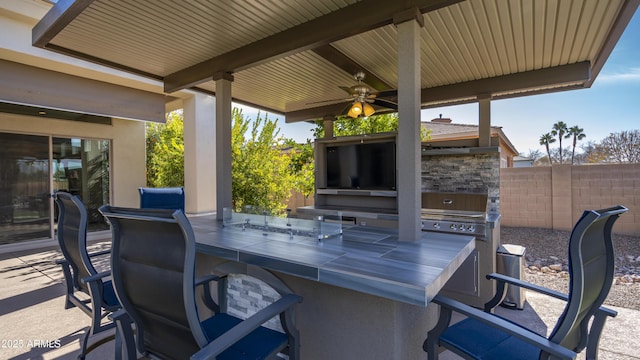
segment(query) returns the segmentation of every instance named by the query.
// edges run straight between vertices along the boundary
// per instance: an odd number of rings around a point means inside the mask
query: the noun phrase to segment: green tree
[[[239,109],[233,109],[232,148],[232,197],[234,208],[239,209],[244,205],[255,205],[274,214],[284,213],[284,209],[291,190],[296,190],[308,196],[314,192],[314,174],[313,147],[310,141],[305,144],[297,144],[292,140],[279,137],[277,122],[259,115],[255,122],[243,117]],[[155,187],[184,186],[184,158],[183,119],[181,111],[169,113],[166,124],[148,123],[146,127],[147,185]]]
[[[279,136],[279,129],[277,125],[277,120],[273,121],[259,113],[254,121],[242,115],[241,110],[234,108],[232,114],[232,200],[234,209],[239,210],[248,205],[255,206],[266,210],[275,215],[284,213],[286,206],[286,201],[290,196],[294,183],[291,168],[291,157],[283,151],[284,139]]]
[[[584,129],[579,127],[580,126],[572,126],[572,127],[568,129],[568,132],[566,136],[567,138],[572,137],[573,139],[572,145],[571,162],[572,166],[574,163],[575,153],[575,149],[578,141],[583,140],[586,136],[585,132],[584,134]]]
[[[168,114],[166,124],[150,123],[146,124],[147,186],[160,187],[184,186],[184,142],[183,119],[181,111],[175,111]]]
[[[560,159],[559,161],[561,165],[563,163],[563,160],[562,139],[567,137],[566,134],[568,133],[568,129],[567,124],[562,121],[561,121],[554,124],[553,125],[551,133],[553,136],[558,136],[559,146],[559,152]]]
[[[305,196],[309,196],[313,194],[315,190],[315,185],[314,170],[315,166],[314,161],[314,150],[313,145],[309,139],[305,144],[298,144],[292,139],[285,139],[284,150],[290,157],[290,171],[293,177],[293,185],[295,190],[300,192]]]
[[[548,157],[549,165],[551,165],[551,154],[549,145],[554,142],[556,141],[556,140],[551,133],[545,133],[540,137],[539,141],[540,145],[544,145],[545,146]]]

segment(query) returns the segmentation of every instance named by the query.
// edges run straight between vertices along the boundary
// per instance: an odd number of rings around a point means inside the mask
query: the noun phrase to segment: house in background
[[[513,161],[513,166],[514,168],[527,167],[533,167],[534,165],[534,160],[530,158],[521,156],[514,156]]]
[[[453,123],[452,119],[440,117],[428,121],[422,121],[421,127],[431,131],[431,139],[423,142],[423,146],[431,149],[446,148],[456,148],[477,147],[479,138],[479,125],[461,124]],[[514,167],[514,157],[519,155],[518,151],[507,137],[499,126],[492,126],[490,133],[492,146],[500,147],[500,166],[504,168],[509,167]]]

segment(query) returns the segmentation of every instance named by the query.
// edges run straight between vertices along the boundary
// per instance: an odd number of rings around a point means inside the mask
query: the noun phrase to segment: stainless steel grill
[[[472,235],[476,237],[476,246],[474,251],[459,268],[442,290],[448,296],[449,296],[471,305],[480,307],[494,295],[496,285],[485,279],[486,275],[496,271],[496,251],[500,243],[500,214],[487,213],[488,205],[488,194],[462,193],[424,192],[422,196],[421,218],[423,231]]]
[[[486,238],[486,215],[483,213],[468,212],[462,213],[458,212],[454,213],[448,212],[436,212],[432,209],[423,209],[421,213],[422,227],[423,231],[431,231],[455,233],[463,233],[477,236],[483,240]]]
[[[451,193],[430,193],[422,193],[422,208],[421,212],[422,228],[425,231],[432,231],[452,233],[462,233],[474,235],[482,240],[486,240],[487,236],[486,231],[487,213],[486,213],[488,194]]]

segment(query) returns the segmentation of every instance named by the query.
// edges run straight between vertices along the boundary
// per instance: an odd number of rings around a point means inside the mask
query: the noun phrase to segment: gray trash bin
[[[522,275],[524,263],[524,257],[526,250],[526,248],[522,246],[509,244],[502,244],[497,251],[497,272],[504,275],[518,279],[522,279]],[[526,299],[525,296],[525,289],[518,287],[507,285],[507,294],[504,301],[501,305],[505,307],[522,310]]]

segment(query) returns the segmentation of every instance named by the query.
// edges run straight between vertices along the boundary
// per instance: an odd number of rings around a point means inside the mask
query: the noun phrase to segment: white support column
[[[398,173],[397,177],[399,228],[399,241],[417,241],[421,236],[421,223],[420,219],[421,199],[421,162],[420,139],[421,78],[420,65],[420,29],[422,25],[422,15],[415,9],[410,12],[400,14],[394,21],[398,30],[398,111],[399,117],[397,153]]]
[[[186,212],[190,214],[205,213],[215,211],[216,207],[216,187],[215,160],[210,155],[216,152],[216,143],[215,114],[216,108],[215,99],[211,96],[195,92],[192,97],[183,101],[184,131],[184,177],[186,201]]]
[[[477,97],[479,105],[479,147],[487,147],[491,146],[491,110],[490,112],[491,104],[491,97],[488,93]]]
[[[216,82],[216,203],[217,219],[221,221],[223,214],[223,208],[232,206],[232,183],[231,144],[231,131],[232,121],[231,116],[232,110],[231,84],[233,77],[229,74],[220,74],[220,76],[214,78]]]

